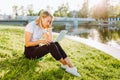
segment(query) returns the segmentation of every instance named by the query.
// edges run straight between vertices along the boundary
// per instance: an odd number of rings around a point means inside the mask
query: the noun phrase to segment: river
[[[115,26],[80,26],[78,29],[79,34],[76,34],[79,36],[87,39],[91,39],[95,41],[96,41],[109,45],[117,48],[120,49],[120,28],[119,28]]]
[[[116,26],[79,26],[77,30],[75,30],[72,28],[69,29],[68,32],[69,35],[73,35],[88,39],[91,39],[95,41],[99,41],[98,42],[106,44],[116,48],[120,49],[120,28],[119,28]],[[65,28],[60,28],[63,29]]]

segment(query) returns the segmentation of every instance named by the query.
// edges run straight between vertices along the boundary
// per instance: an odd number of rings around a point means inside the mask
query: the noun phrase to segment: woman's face
[[[42,19],[42,27],[45,28],[49,28],[50,27],[52,22],[52,18],[49,16],[47,17]]]

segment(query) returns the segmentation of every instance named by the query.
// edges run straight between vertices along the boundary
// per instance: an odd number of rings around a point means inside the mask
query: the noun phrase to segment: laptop
[[[59,34],[55,39],[55,40],[52,41],[54,42],[58,42],[62,40],[66,34],[68,32],[66,30],[62,30]],[[38,45],[41,46],[45,44],[43,44]]]
[[[62,40],[68,31],[64,30],[62,30],[53,42],[58,42]]]

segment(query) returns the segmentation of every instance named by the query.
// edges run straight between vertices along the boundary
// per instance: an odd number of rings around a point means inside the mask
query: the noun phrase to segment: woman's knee
[[[53,48],[57,48],[57,46],[58,42],[53,42],[49,45],[52,46]]]
[[[55,42],[53,43],[58,45],[60,43],[57,42]]]

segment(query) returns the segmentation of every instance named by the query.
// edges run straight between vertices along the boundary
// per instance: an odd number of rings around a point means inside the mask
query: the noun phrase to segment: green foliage
[[[43,9],[41,9],[38,14],[38,16],[45,10]]]
[[[15,5],[11,8],[13,8],[14,15],[17,16],[18,14],[18,6]]]
[[[109,17],[113,18],[120,17],[120,7],[119,3],[113,6],[111,5],[108,6],[109,13]]]
[[[34,11],[33,9],[33,5],[31,4],[29,5],[28,6],[28,14],[26,15],[31,16],[32,16]]]
[[[39,60],[29,60],[25,58],[23,54],[24,48],[24,28],[18,27],[8,27],[2,26],[4,27],[0,27],[0,80],[120,80],[120,61],[96,49],[85,45],[81,43],[77,42],[67,39],[62,40],[60,43],[63,48],[67,54],[70,59],[78,69],[79,74],[80,73],[82,77],[76,77],[66,72],[60,68],[60,63],[57,61],[49,54],[43,57],[43,59],[38,61]]]
[[[66,17],[68,12],[69,7],[68,4],[63,4],[57,8],[59,9],[55,11],[54,14],[55,17]]]
[[[88,16],[88,1],[84,1],[82,8],[83,9],[79,9],[81,10],[78,12],[80,18],[80,16],[83,18],[87,18]]]

